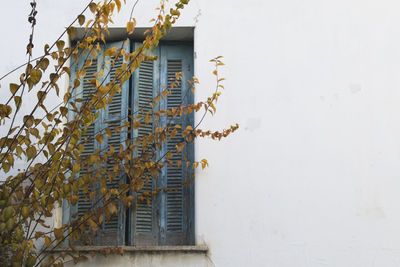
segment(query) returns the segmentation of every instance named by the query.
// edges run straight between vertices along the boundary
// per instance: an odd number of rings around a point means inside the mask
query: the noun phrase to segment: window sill
[[[206,254],[208,251],[208,247],[205,245],[197,245],[193,246],[122,246],[118,247],[123,249],[124,253],[129,252],[155,252],[159,253],[168,252],[178,252],[195,253],[199,253]],[[76,252],[99,252],[103,251],[107,249],[114,249],[117,247],[104,246],[76,246],[74,248]],[[73,252],[69,247],[59,247],[61,248],[56,248],[51,251],[55,253],[66,252]]]

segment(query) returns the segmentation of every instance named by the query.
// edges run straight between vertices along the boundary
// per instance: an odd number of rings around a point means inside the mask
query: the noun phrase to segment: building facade
[[[194,149],[195,159],[207,158],[210,167],[196,173],[193,201],[193,242],[183,246],[166,247],[154,245],[143,247],[126,246],[124,256],[97,256],[77,266],[271,266],[275,267],[344,266],[400,266],[400,45],[400,4],[394,0],[282,1],[192,0],[184,10],[170,41],[188,42],[193,45],[193,72],[200,82],[193,101],[201,101],[211,95],[216,87],[211,58],[222,55],[225,65],[219,73],[226,78],[215,116],[206,116],[203,126],[217,131],[239,122],[240,129],[228,138],[219,142],[206,139],[197,139]],[[25,53],[30,28],[26,20],[30,10],[28,1],[5,4],[0,32],[5,41],[2,45],[0,70],[3,74],[26,60]],[[78,0],[60,1],[43,0],[39,2],[33,54],[39,56],[45,43],[53,41],[76,16],[85,4]],[[149,20],[155,16],[159,0],[139,0],[134,11],[138,27],[145,28],[151,25]],[[134,3],[128,0],[127,6],[115,19],[115,28],[124,27]],[[55,224],[62,223],[62,209],[55,212]],[[8,52],[13,50],[22,52],[16,56]],[[193,118],[195,123],[202,119],[197,115]]]

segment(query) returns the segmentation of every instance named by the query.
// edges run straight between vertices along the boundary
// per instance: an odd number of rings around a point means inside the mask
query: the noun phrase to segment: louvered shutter
[[[71,101],[75,101],[76,106],[80,108],[83,102],[90,101],[92,96],[97,89],[90,84],[90,80],[95,77],[95,73],[99,71],[103,61],[102,57],[92,58],[92,65],[86,68],[86,75],[81,82],[78,88],[73,91],[73,96]],[[71,215],[77,214],[78,218],[83,216],[83,214],[92,209],[94,204],[93,201],[90,201],[88,195],[81,190],[78,192],[79,198],[77,204],[69,208],[66,202],[63,206],[63,223],[69,223]],[[81,155],[82,160],[94,153],[94,150],[99,147],[95,140],[95,135],[99,127],[99,120],[97,119],[92,125],[88,126],[86,131],[81,138],[84,146],[84,150]],[[72,59],[70,84],[72,88],[74,79],[76,79],[76,71],[81,69],[83,66],[85,61],[91,58],[88,53],[81,53],[77,63]],[[90,175],[91,175],[88,170],[94,166],[86,166],[79,171],[79,176],[83,178]],[[68,116],[70,120],[74,119],[75,114],[70,110]],[[97,187],[96,183],[92,185],[87,184],[88,187],[92,186],[92,189]],[[75,99],[82,99],[76,103]],[[99,54],[103,54],[102,50]]]
[[[170,189],[166,193],[162,193],[160,206],[161,212],[160,245],[188,245],[194,243],[193,232],[194,227],[193,222],[193,190],[192,186],[184,186],[182,183],[189,181],[191,176],[191,168],[186,168],[186,160],[184,154],[190,162],[194,160],[194,149],[193,144],[185,145],[185,149],[180,153],[176,153],[176,145],[183,141],[181,130],[176,136],[166,142],[163,148],[162,154],[171,151],[175,155],[170,159],[174,161],[181,160],[183,163],[181,167],[174,166],[164,166],[163,174],[160,180],[162,187]],[[190,84],[186,81],[192,79],[193,73],[193,51],[191,45],[167,45],[161,45],[161,84],[160,88],[170,88],[170,84],[175,81],[175,74],[179,72],[183,72],[183,78],[179,86],[172,89],[171,94],[167,96],[166,102],[162,107],[169,109],[193,103],[193,96],[190,90]],[[166,125],[170,123],[173,125],[180,124],[184,130],[189,125],[193,125],[193,114],[188,114],[180,117],[166,117],[163,122]]]
[[[116,93],[105,111],[102,111],[100,123],[100,131],[106,128],[111,128],[111,137],[106,137],[104,134],[104,140],[101,146],[102,151],[109,151],[110,147],[113,146],[117,154],[121,149],[121,145],[125,147],[125,142],[128,137],[124,123],[128,122],[129,83],[129,80],[122,84],[120,82],[121,73],[116,73],[115,69],[121,69],[122,65],[127,62],[121,57],[114,59],[107,57],[104,60],[104,68],[105,84],[112,82],[116,76],[117,80],[116,84],[122,87],[121,88],[121,93]],[[125,209],[120,201],[117,202],[118,215],[104,221],[102,230],[98,235],[96,242],[96,245],[105,245],[109,246],[124,245],[125,235]],[[107,188],[114,188],[119,189],[119,184],[124,183],[125,175],[122,173],[113,179],[106,174],[107,184],[106,183]],[[105,50],[106,50],[112,47],[122,48],[126,51],[129,51],[129,41],[108,43]],[[107,173],[112,171],[116,162],[112,159],[110,159],[106,162],[106,166]],[[122,131],[120,132],[115,131],[116,127],[121,127]]]
[[[133,109],[134,115],[143,115],[152,110],[152,108],[149,104],[153,102],[153,99],[159,86],[159,72],[158,61],[146,61],[141,63],[140,67],[134,72],[133,85],[134,90],[133,97]],[[133,239],[131,243],[135,245],[158,245],[158,231],[159,227],[158,218],[158,197],[155,199],[146,199],[142,202],[137,202],[132,213],[132,223]],[[141,138],[146,135],[153,132],[155,126],[151,118],[150,124],[142,125],[138,129],[134,131],[132,137],[134,138]],[[156,188],[157,184],[157,180],[152,178],[150,179],[145,179],[145,183],[142,189],[137,194],[138,196],[145,192],[150,192]],[[147,148],[140,148],[135,152],[135,156],[139,156]],[[158,55],[158,48],[155,48],[154,55]],[[140,44],[136,42],[135,48]]]
[[[95,78],[94,74],[97,72],[98,64],[98,60],[94,59],[91,66],[86,69],[86,75],[83,79],[82,86],[82,90],[80,94],[77,98],[82,98],[83,102],[89,101],[97,89],[90,84],[90,79]],[[81,156],[84,161],[89,155],[93,154],[96,146],[95,141],[96,122],[88,127],[86,133],[81,137],[84,141],[84,150]],[[92,208],[92,201],[88,200],[86,194],[85,196],[80,189],[79,193],[79,198],[77,204],[77,211],[80,217],[81,216]],[[89,170],[89,166],[85,166],[80,172],[79,175],[82,176],[90,175]]]

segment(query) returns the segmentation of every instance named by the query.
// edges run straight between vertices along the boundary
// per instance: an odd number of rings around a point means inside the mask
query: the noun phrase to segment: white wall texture
[[[189,253],[171,252],[151,253],[147,252],[143,253],[138,252],[134,253],[126,252],[123,256],[117,255],[107,255],[109,256],[97,255],[94,257],[88,256],[88,260],[79,262],[78,264],[74,264],[72,260],[66,259],[65,267],[85,267],[89,266],[102,267],[150,267],[156,267],[160,266],[165,267],[177,267],[181,266],[188,267],[215,267],[210,258],[202,253]]]
[[[244,266],[299,267],[320,266],[389,267],[400,266],[400,9],[400,2],[393,0],[284,0],[278,1],[246,0],[192,0],[178,25],[195,27],[195,74],[202,81],[196,96],[201,101],[214,90],[215,83],[209,59],[222,54],[227,65],[221,72],[227,78],[216,116],[207,116],[204,127],[219,129],[238,122],[241,127],[238,132],[223,141],[199,140],[196,144],[196,158],[208,158],[211,165],[206,171],[198,173],[196,184],[196,239],[198,244],[206,244],[210,247],[209,258],[217,266],[239,267]],[[29,1],[8,1],[2,8],[1,24],[0,75],[27,59],[24,53],[29,34],[27,19]],[[87,1],[75,0],[62,1],[42,0],[38,2],[38,22],[35,37],[35,54],[40,55],[45,40],[54,40]],[[147,26],[159,0],[139,0],[135,13],[139,26]],[[123,26],[131,10],[125,10],[118,17],[116,26]],[[125,259],[115,259],[114,265],[125,263]],[[7,83],[2,82],[2,91],[8,90]],[[135,1],[127,0],[129,9]],[[162,265],[154,261],[152,266]],[[15,56],[9,51],[18,51]]]

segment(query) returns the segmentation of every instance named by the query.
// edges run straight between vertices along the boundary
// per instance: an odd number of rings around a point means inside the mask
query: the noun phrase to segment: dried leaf
[[[85,16],[81,14],[81,15],[78,16],[78,21],[81,26],[84,24],[85,20]]]
[[[42,76],[42,71],[41,71],[38,69],[32,69],[31,73],[30,74],[31,81],[32,81],[34,85],[38,83],[40,80]]]

